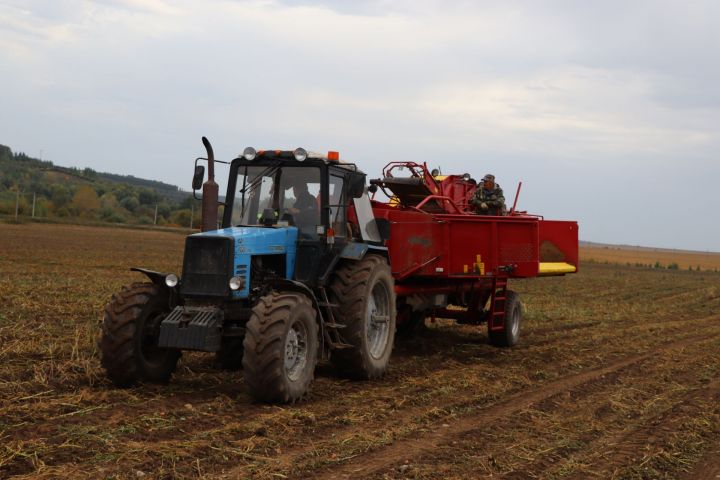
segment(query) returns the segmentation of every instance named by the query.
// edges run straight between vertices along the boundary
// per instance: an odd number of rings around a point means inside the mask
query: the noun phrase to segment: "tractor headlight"
[[[243,152],[243,156],[246,160],[251,161],[255,159],[257,154],[256,150],[252,147],[246,147]]]
[[[178,285],[178,278],[176,275],[171,273],[172,274],[168,274],[165,278],[165,283],[168,287],[173,288]]]
[[[301,148],[296,148],[293,153],[294,157],[297,161],[301,161],[301,162],[307,159],[308,155],[307,151],[305,149]]]
[[[471,180],[472,177],[471,176],[469,173],[466,173],[462,175],[462,180],[467,182]]]
[[[242,289],[245,285],[245,280],[243,277],[233,276],[229,281],[229,286],[231,290],[236,291]]]

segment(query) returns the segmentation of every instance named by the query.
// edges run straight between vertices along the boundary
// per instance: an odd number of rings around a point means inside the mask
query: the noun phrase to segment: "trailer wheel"
[[[130,286],[124,286],[120,292],[114,295],[105,308],[101,337],[99,343],[101,362],[110,380],[118,387],[128,387],[140,381],[167,382],[175,369],[181,352],[174,349],[161,348],[157,346],[160,323],[169,311],[168,295],[158,286],[151,283],[135,283]]]
[[[246,327],[246,332],[243,344],[244,352],[242,363],[245,381],[250,395],[258,401],[287,403],[299,400],[308,390],[313,378],[318,356],[318,325],[316,319],[316,312],[310,300],[305,295],[292,292],[273,292],[261,298],[253,309]]]
[[[216,354],[216,363],[221,370],[236,371],[241,370],[244,350],[243,347],[243,337],[229,337],[221,339],[221,345],[220,349]]]
[[[342,372],[354,378],[369,379],[382,377],[387,369],[393,346],[396,323],[396,299],[394,291],[394,280],[389,266],[384,258],[376,255],[369,255],[358,262],[347,263],[337,271],[331,289],[335,302],[339,305],[334,309],[335,320],[347,327],[342,330],[343,337],[353,348],[334,350],[331,360]]]
[[[489,331],[489,340],[492,345],[498,347],[509,347],[513,346],[518,342],[522,318],[523,308],[519,294],[513,291],[507,290],[506,294],[504,314],[504,329],[499,331]]]

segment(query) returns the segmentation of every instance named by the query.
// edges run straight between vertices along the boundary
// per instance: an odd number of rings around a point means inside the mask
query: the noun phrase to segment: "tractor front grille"
[[[228,282],[232,274],[233,258],[233,244],[231,238],[206,236],[189,236],[186,241],[182,280],[181,291],[182,295],[201,296],[227,296],[230,292]]]

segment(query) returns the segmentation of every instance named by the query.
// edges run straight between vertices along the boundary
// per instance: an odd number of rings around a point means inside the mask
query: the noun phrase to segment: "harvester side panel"
[[[539,253],[539,234],[538,219],[533,217],[495,217],[468,215],[432,215],[400,209],[377,210],[375,215],[387,218],[391,224],[391,234],[388,244],[393,274],[399,282],[409,277],[430,277],[436,279],[454,277],[468,277],[491,276],[499,273],[499,267],[512,267],[508,272],[502,272],[503,276],[530,277],[538,275]]]
[[[447,250],[445,254],[447,261],[447,273],[452,276],[488,276],[497,275],[519,277],[532,277],[537,275],[539,259],[538,236],[538,222],[535,218],[441,215],[447,232]],[[499,268],[507,268],[503,273]]]
[[[390,238],[387,243],[393,276],[400,281],[411,276],[435,275],[436,269],[441,268],[445,253],[444,224],[434,216],[410,210],[394,209],[387,209],[375,212],[376,218],[385,218],[390,221]]]

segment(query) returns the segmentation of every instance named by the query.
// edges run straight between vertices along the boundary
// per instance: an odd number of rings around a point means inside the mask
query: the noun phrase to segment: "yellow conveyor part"
[[[539,262],[539,276],[545,276],[562,275],[568,273],[574,273],[578,270],[575,266],[564,262]]]

